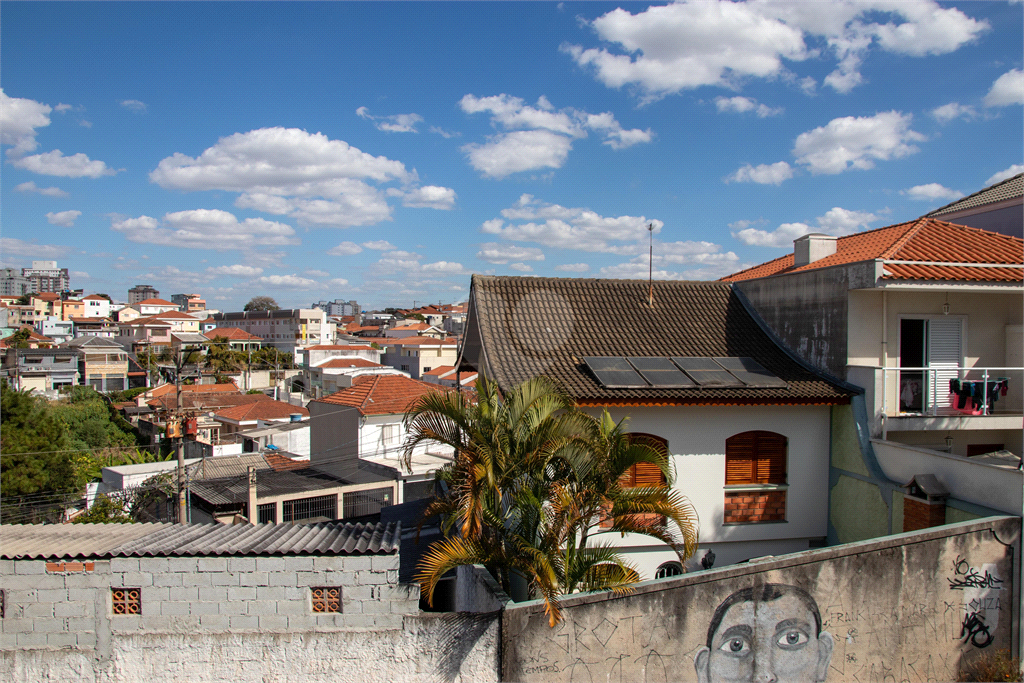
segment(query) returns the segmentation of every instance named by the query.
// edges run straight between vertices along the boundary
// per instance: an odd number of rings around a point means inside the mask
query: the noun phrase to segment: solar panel
[[[694,382],[682,372],[666,357],[628,357],[627,359],[654,388],[690,388],[695,386]]]
[[[721,388],[744,387],[744,383],[725,370],[710,357],[672,357],[672,361],[685,371],[699,385],[703,388]]]
[[[592,357],[586,356],[584,360],[591,371],[602,385],[606,388],[647,388],[648,384],[643,379],[623,357]]]
[[[769,371],[752,358],[748,357],[717,357],[713,359],[750,387],[787,387],[788,383]]]

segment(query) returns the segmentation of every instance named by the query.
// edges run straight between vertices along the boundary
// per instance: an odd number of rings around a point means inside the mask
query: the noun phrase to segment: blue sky
[[[269,294],[287,308],[325,299],[358,299],[366,308],[466,299],[471,273],[593,277],[647,277],[647,224],[654,224],[656,278],[712,279],[781,255],[806,231],[846,234],[908,220],[1023,169],[1024,4],[1002,2],[937,3],[927,0],[851,3],[780,1],[659,4],[556,3],[20,3],[0,4],[2,265],[18,267],[49,258],[72,271],[72,286],[122,299],[133,284],[151,283],[164,295],[197,292],[214,308],[237,311],[252,295]]]

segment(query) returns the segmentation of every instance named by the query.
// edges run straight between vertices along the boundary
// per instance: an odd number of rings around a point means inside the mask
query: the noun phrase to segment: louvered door
[[[936,412],[950,412],[947,401],[950,380],[959,377],[959,368],[963,360],[962,341],[962,321],[958,318],[931,318],[928,322],[928,367],[937,369],[928,373],[928,383],[929,409],[936,408]]]

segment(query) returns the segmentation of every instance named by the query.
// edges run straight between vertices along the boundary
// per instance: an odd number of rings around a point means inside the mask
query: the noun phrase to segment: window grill
[[[314,613],[342,613],[341,587],[311,587],[312,601],[312,608]]]
[[[392,495],[393,489],[390,487],[377,489],[344,493],[344,518],[356,517],[379,513],[382,508],[393,504]]]
[[[295,522],[316,519],[337,520],[337,495],[328,495],[287,501],[283,502],[283,522]]]
[[[113,613],[116,615],[136,615],[141,614],[141,588],[112,588],[112,599]]]
[[[662,579],[682,575],[683,571],[681,564],[677,562],[667,562],[658,567],[655,577],[657,579]]]
[[[258,523],[262,524],[267,523],[276,523],[276,503],[258,504]]]

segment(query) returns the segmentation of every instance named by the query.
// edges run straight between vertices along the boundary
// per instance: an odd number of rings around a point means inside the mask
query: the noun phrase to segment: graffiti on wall
[[[1000,545],[995,552],[978,552],[978,547],[938,553],[927,561],[909,560],[901,549],[879,550],[870,562],[854,557],[696,584],[568,607],[560,624],[551,631],[542,612],[529,615],[508,634],[505,675],[512,680],[585,682],[738,681],[955,681],[963,664],[986,652],[1009,647],[1013,601],[1008,598],[1012,588],[1004,565],[1005,549]]]

